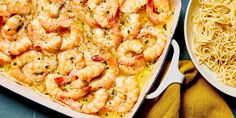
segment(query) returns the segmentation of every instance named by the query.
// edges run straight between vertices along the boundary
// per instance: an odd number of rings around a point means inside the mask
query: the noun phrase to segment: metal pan
[[[14,81],[8,76],[0,73],[0,85],[22,96],[49,108],[64,114],[71,117],[77,117],[81,118],[86,117],[86,118],[93,117],[93,118],[98,116],[90,115],[74,111],[67,107],[55,102],[52,100],[47,96],[41,93],[37,93],[33,90],[31,88],[20,85]],[[171,23],[171,27],[167,28],[168,32],[168,40],[166,44],[166,46],[162,54],[159,59],[155,64],[155,66],[150,79],[146,84],[144,88],[141,92],[137,102],[128,116],[130,117],[130,118],[134,116],[138,109],[141,105],[145,98],[148,92],[151,88],[155,81],[157,76],[159,73],[165,61],[171,42],[172,38],[178,23],[182,4],[181,5],[181,0],[170,0],[173,4],[174,10],[174,14]],[[163,88],[159,94],[155,94],[155,93],[149,96],[149,99],[157,96],[164,90]],[[178,43],[174,42],[176,43],[175,45]]]

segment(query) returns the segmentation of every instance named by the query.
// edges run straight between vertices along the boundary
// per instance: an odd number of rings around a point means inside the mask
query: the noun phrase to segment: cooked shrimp
[[[93,17],[93,15],[91,11],[95,9],[94,8],[90,8],[90,4],[91,4],[95,1],[89,0],[73,0],[72,5],[74,9],[76,12],[76,16],[77,18],[85,23],[91,27],[95,27],[99,26],[100,28],[99,24],[97,24]],[[96,3],[95,5],[97,6]]]
[[[44,38],[46,39],[40,40],[38,40],[38,43],[35,43],[34,48],[37,50],[45,50],[49,52],[54,52],[60,49],[61,43],[62,41],[60,35],[59,37],[56,33],[52,33],[45,36],[48,36]]]
[[[5,0],[7,1],[6,3],[8,7],[8,9],[11,13],[12,14],[26,15],[30,13],[31,9],[31,6],[28,0]]]
[[[45,0],[47,1],[44,0],[42,1],[44,6],[43,6],[42,10],[46,13],[52,18],[55,18],[59,16],[59,12],[63,6],[63,4],[67,4],[65,2],[65,0]]]
[[[126,18],[125,17],[124,21],[121,21],[122,27],[121,34],[123,35],[124,39],[132,39],[137,36],[141,27],[140,16],[139,14],[131,14]]]
[[[8,8],[6,4],[2,3],[0,5],[0,16],[2,16],[3,23],[4,22],[11,16],[11,14],[9,10],[8,12]]]
[[[127,40],[120,44],[120,45],[117,49],[118,61],[120,64],[131,65],[138,63],[141,61],[142,61],[143,57],[141,54],[143,52],[144,48],[144,47],[141,41],[139,40]],[[131,53],[135,53],[136,55],[137,56],[133,56],[133,54]]]
[[[48,32],[52,32],[62,27],[65,28],[67,28],[71,26],[72,21],[73,20],[69,18],[69,16],[68,12],[59,12],[63,6],[65,6],[63,1],[61,0],[57,1],[45,1],[42,3],[46,5],[41,7],[45,8],[39,13],[38,18],[41,24],[45,29]],[[48,3],[49,2],[51,3]]]
[[[94,18],[93,12],[97,6],[98,6],[101,1],[102,0],[73,0],[72,5],[74,7],[77,14],[76,13],[76,17],[91,27],[97,28],[95,27],[101,27],[101,25],[96,22]]]
[[[30,49],[32,47],[32,43],[30,39],[26,36],[16,36],[18,37],[14,40],[16,41],[9,42],[5,42],[5,43],[9,43],[9,45],[8,49],[7,49],[10,55],[18,55],[23,53]],[[0,43],[1,45],[1,40]]]
[[[40,44],[39,42],[39,45],[36,44],[35,47],[37,46],[39,46],[43,49],[48,50],[46,51],[53,52],[59,50],[61,45],[62,41],[61,37],[59,36],[55,33],[52,33],[48,34],[46,38],[43,40],[39,40]]]
[[[117,75],[118,70],[116,69],[109,69],[105,71],[104,72],[102,75],[102,77],[100,77],[90,82],[91,90],[94,91],[99,89],[102,88],[107,90],[111,88],[114,83],[114,79],[118,74]]]
[[[15,14],[22,15],[26,15],[30,13],[31,11],[31,7],[30,3],[26,0],[3,0],[5,1],[1,1],[0,8],[0,16],[3,16],[5,22],[11,15]]]
[[[28,28],[27,31],[28,35],[31,39],[32,40],[34,41],[35,40],[44,38],[45,34],[46,36],[46,31],[45,30],[40,23],[38,19],[33,19],[35,20],[32,20],[27,28]]]
[[[49,65],[51,65],[47,62],[43,61],[34,61],[36,62],[31,63],[33,62],[27,62],[29,63],[25,65],[21,68],[21,72],[20,74],[22,73],[26,78],[25,77],[26,82],[29,82],[30,83],[42,81],[46,75],[50,72],[52,72],[48,69],[50,69]],[[15,74],[17,74],[16,72]],[[55,66],[54,67],[55,69]]]
[[[111,111],[115,111],[123,113],[128,112],[132,109],[137,100],[139,95],[139,91],[138,84],[134,78],[134,76],[124,77],[126,76],[116,77],[116,84],[115,88],[117,93],[115,97],[112,100],[108,101],[104,107],[105,110]]]
[[[80,70],[76,69],[74,69],[70,72],[69,76],[76,77],[81,80],[84,81],[90,82],[91,80],[98,76],[104,71],[105,67],[103,64],[99,63],[94,63],[94,64],[86,66],[86,67]]]
[[[34,43],[34,48],[35,46],[36,50],[45,50],[49,52],[54,52],[60,49],[60,48],[62,41],[61,37],[56,33],[51,33],[47,34],[45,30],[42,26],[37,19],[34,19],[29,26],[28,33],[31,38],[31,39]]]
[[[94,12],[94,18],[97,23],[101,25],[101,27],[105,28],[109,28],[112,27],[112,21],[114,20],[117,13],[118,7],[119,5],[117,0],[106,0],[104,1],[97,6]],[[95,1],[102,1],[100,0],[92,0]]]
[[[94,97],[92,101],[87,104],[82,104],[84,103],[77,102],[71,99],[65,98],[63,98],[62,96],[61,101],[69,106],[73,109],[77,111],[83,112],[86,113],[95,113],[99,111],[105,104],[107,100],[108,96],[108,94],[106,90],[104,89],[100,89],[94,93]]]
[[[114,24],[112,28],[112,30],[107,30],[99,28],[98,28],[93,31],[94,37],[94,42],[95,42],[101,47],[106,48],[110,49],[108,48],[116,48],[120,43],[122,39],[122,36],[121,35],[117,24]]]
[[[10,41],[6,39],[0,39],[0,50],[6,54],[11,55],[19,55],[25,52],[31,48],[32,47],[32,43],[30,39],[28,37],[24,36],[17,35],[16,39],[14,41]]]
[[[71,88],[75,88],[74,89],[83,87],[88,86],[90,89],[88,90],[91,90],[91,86],[90,86],[88,82],[80,80],[81,79],[77,79],[77,80],[71,82],[70,84]],[[71,77],[70,75],[69,77]]]
[[[5,24],[2,29],[2,36],[0,40],[0,50],[1,50],[7,53],[5,54],[12,55],[17,55],[21,54],[26,51],[30,49],[32,47],[32,43],[30,39],[26,36],[23,35],[25,31],[23,30],[25,29],[18,29],[23,25],[22,20],[23,20],[21,16],[17,15],[15,15],[10,18],[9,18]]]
[[[90,26],[93,27],[108,28],[112,27],[113,23],[114,20],[117,13],[118,7],[118,1],[116,0],[104,0],[106,1],[100,0],[88,0],[87,4],[86,2],[87,9],[81,8],[80,6],[76,7],[78,12],[78,15],[79,19],[80,19],[86,23]]]
[[[70,32],[69,36],[65,35],[63,39],[61,40],[63,40],[61,45],[60,50],[66,50],[74,48],[78,46],[79,44],[80,39],[84,38],[82,36],[82,32],[79,26],[74,23],[70,28]]]
[[[48,4],[50,5],[47,5],[44,9],[47,14],[48,15],[52,18],[58,17],[59,13],[59,7],[56,5]]]
[[[48,92],[50,96],[54,97],[58,100],[61,100],[61,98],[69,98],[74,100],[78,100],[80,98],[84,96],[89,92],[91,87],[87,86],[81,86],[80,88],[72,89],[63,88],[67,90],[66,91],[64,90],[56,83],[55,78],[63,78],[63,76],[61,75],[54,74],[50,74],[48,75],[47,75],[45,79],[45,83],[47,91]]]
[[[140,33],[138,37],[139,38],[147,39],[150,38],[154,38],[154,44],[149,45],[144,51],[143,53],[144,57],[145,60],[148,61],[156,61],[160,55],[161,55],[163,51],[167,40],[167,36],[159,29],[158,28],[153,26],[149,24],[146,24],[140,31]]]
[[[7,63],[10,63],[12,60],[10,56],[5,54],[4,53],[0,51],[0,65]]]
[[[99,2],[102,2],[102,0],[88,0],[87,3],[88,8],[92,10],[95,10],[97,8],[95,7],[99,7],[97,6],[101,3]]]
[[[135,12],[145,5],[147,4],[147,0],[125,0],[122,5],[120,9],[121,11],[122,12],[126,14],[134,13]],[[122,1],[121,2],[122,4]]]
[[[82,9],[81,8],[77,8],[77,15],[78,19],[79,19],[87,24],[91,27],[101,27],[98,23],[97,24],[90,12]]]
[[[38,18],[40,22],[43,27],[44,28],[45,28],[47,32],[52,32],[56,30],[61,27],[69,27],[71,25],[72,21],[71,19],[70,21],[70,19],[63,16],[59,16],[59,18],[51,18],[49,14],[47,13],[43,13],[45,12],[41,13],[38,17]]]
[[[57,62],[55,56],[51,55],[46,56],[39,52],[33,51],[29,51],[15,58],[12,62],[10,69],[10,75],[22,82],[29,83],[27,84],[32,84],[43,80],[47,74],[55,70],[57,65]]]
[[[80,69],[84,68],[86,65],[83,54],[77,49],[71,49],[66,51],[65,51],[58,54],[58,63],[59,63],[58,65],[57,72],[61,74],[62,75],[66,75],[75,68],[79,70]]]
[[[9,47],[9,43],[5,43],[10,41],[7,41],[0,36],[1,37],[0,40],[0,52],[4,52],[3,53],[10,56],[9,49],[8,51]]]
[[[148,3],[146,7],[146,11],[148,16],[150,20],[151,21],[156,24],[161,24],[165,21],[166,21],[167,18],[171,16],[172,12],[171,11],[169,0],[148,0]]]
[[[134,76],[129,76],[131,77],[127,77],[125,81],[125,84],[124,84],[127,91],[126,94],[126,98],[125,102],[123,102],[120,106],[118,110],[118,112],[123,112],[121,113],[129,112],[131,110],[138,99],[139,93],[138,83],[137,82],[134,78]]]
[[[8,35],[6,36],[11,36],[15,34],[16,34],[18,28],[22,25],[23,25],[23,18],[19,15],[15,15],[11,17],[10,17],[6,22],[2,29],[3,31],[2,30],[3,36],[5,39],[7,37],[4,37],[4,36]]]
[[[111,99],[108,101],[107,102],[103,109],[107,110],[108,111],[116,111],[118,110],[121,103],[125,101],[126,97],[125,95],[126,93],[126,87],[125,89],[124,85],[125,87],[124,82],[126,78],[123,76],[118,76],[120,77],[116,77],[115,80],[115,86],[113,90],[112,88],[110,93],[109,91],[109,96],[114,99]]]
[[[123,73],[130,74],[135,74],[139,72],[144,68],[145,64],[142,53],[144,49],[144,47],[141,41],[139,40],[125,40],[117,49],[117,53],[118,57],[119,67],[122,71]],[[136,54],[135,56],[133,55]]]
[[[102,76],[101,76],[90,82],[90,86],[93,87],[90,89],[94,90],[97,90],[101,88],[108,90],[109,89],[112,87],[116,77],[119,73],[119,70],[117,61],[115,57],[114,57],[110,54],[106,54],[102,55],[96,55],[91,58],[95,61],[105,61],[107,64],[107,69],[103,72]]]
[[[69,76],[71,77],[65,78],[59,78],[58,83],[59,84],[61,85],[64,84],[71,82],[73,83],[80,83],[76,81],[84,81],[89,82],[93,79],[101,74],[102,74],[105,69],[105,65],[101,63],[92,61],[91,59],[91,61],[84,55],[86,65],[87,66],[83,68],[77,67],[75,67],[71,72],[70,70]],[[77,61],[81,61],[82,63],[81,64],[83,65],[82,59],[83,61],[83,58],[81,58]],[[79,65],[82,67],[83,67],[83,66]],[[75,85],[77,84],[73,84]]]

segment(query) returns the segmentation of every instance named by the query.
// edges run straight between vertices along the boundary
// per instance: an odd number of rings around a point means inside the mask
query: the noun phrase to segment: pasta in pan
[[[65,105],[76,111],[89,114],[95,114],[102,117],[124,117],[131,111],[139,96],[142,86],[149,77],[155,63],[164,50],[167,39],[166,28],[172,15],[171,3],[167,0],[2,0],[0,3],[0,24],[1,28],[0,43],[0,74],[6,74],[12,77],[16,81],[24,86],[28,86],[48,96],[52,99]]]

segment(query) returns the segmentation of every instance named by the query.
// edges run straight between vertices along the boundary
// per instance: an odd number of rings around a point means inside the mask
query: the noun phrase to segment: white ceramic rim
[[[193,47],[193,42],[192,29],[190,27],[189,21],[190,15],[192,12],[196,12],[194,11],[194,7],[196,10],[198,0],[190,0],[188,5],[185,18],[184,29],[185,41],[187,49],[191,59],[198,70],[201,74],[209,83],[222,92],[233,97],[236,97],[236,88],[235,88],[228,86],[224,85],[217,80],[217,77],[215,73],[209,69],[204,65],[200,65],[198,62],[196,55],[194,54]]]

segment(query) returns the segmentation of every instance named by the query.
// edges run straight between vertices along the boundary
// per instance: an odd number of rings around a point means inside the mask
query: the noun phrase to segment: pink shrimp
[[[62,98],[69,98],[75,100],[77,100],[83,97],[84,96],[90,91],[91,87],[87,86],[80,86],[79,88],[75,88],[67,89],[67,91],[65,91],[61,88],[60,87],[57,82],[57,81],[54,80],[60,80],[57,78],[65,78],[62,75],[50,74],[45,78],[45,83],[47,91],[52,97],[54,97],[59,100]]]
[[[150,24],[146,24],[140,31],[140,35],[139,33],[138,38],[145,39],[146,41],[145,40],[144,44],[147,40],[148,45],[149,44],[147,48],[143,51],[144,59],[147,61],[156,61],[160,55],[161,55],[163,51],[167,40],[167,36],[165,35],[163,31],[162,31],[156,27]],[[153,41],[148,41],[149,40],[150,40],[153,39]]]
[[[102,76],[99,77],[90,82],[90,86],[92,87],[91,90],[98,90],[99,88],[103,88],[107,90],[111,88],[113,85],[115,80],[114,80],[119,73],[118,63],[116,59],[112,55],[107,53],[108,54],[100,55],[96,55],[92,57],[92,60],[102,62],[107,62],[107,69],[103,72]]]
[[[167,18],[170,17],[172,12],[171,12],[169,0],[148,0],[148,3],[146,7],[146,12],[150,20],[151,21],[156,24],[161,24],[165,21],[166,21]],[[157,9],[157,11],[154,10]]]
[[[107,90],[103,89],[100,89],[94,93],[93,100],[87,104],[85,104],[78,102],[74,100],[63,97],[61,97],[60,101],[61,101],[69,106],[73,109],[80,112],[87,113],[95,113],[99,111],[99,110],[103,108],[108,98],[108,95]]]
[[[10,55],[19,55],[25,52],[31,48],[32,47],[32,43],[30,39],[26,36],[23,35],[25,31],[23,30],[25,29],[20,29],[18,32],[18,30],[23,24],[23,19],[22,17],[18,15],[13,15],[15,16],[10,17],[2,28],[2,36],[0,40],[0,50],[1,50],[7,54]]]
[[[0,51],[0,65],[7,63],[10,63],[12,60],[10,56],[5,54],[4,53]]]
[[[122,36],[119,29],[118,25],[115,23],[114,23],[111,30],[107,30],[99,28],[97,28],[95,29],[93,35],[94,33],[94,40],[93,38],[94,42],[96,42],[100,47],[107,48],[114,48],[118,47],[122,40]]]

